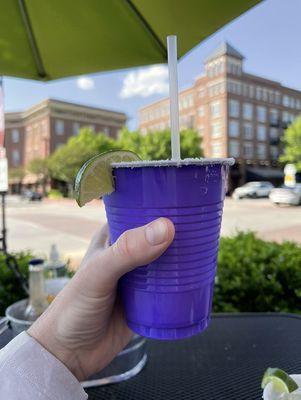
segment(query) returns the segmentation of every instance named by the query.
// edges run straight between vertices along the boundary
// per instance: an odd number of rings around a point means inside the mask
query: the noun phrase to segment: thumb
[[[98,290],[115,286],[119,278],[126,273],[138,266],[142,266],[151,262],[157,258],[166,250],[173,240],[175,232],[173,223],[168,218],[160,218],[144,226],[126,231],[119,238],[113,245],[105,250],[100,250],[94,253],[90,260],[89,260],[85,269],[86,284],[91,287]],[[90,282],[88,284],[87,278]]]

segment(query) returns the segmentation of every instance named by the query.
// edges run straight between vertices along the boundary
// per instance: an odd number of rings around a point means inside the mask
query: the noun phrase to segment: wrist
[[[59,340],[59,336],[56,329],[54,325],[50,326],[43,321],[41,317],[28,329],[27,333],[56,358],[80,381],[84,380],[86,378],[84,373],[82,369],[77,355],[75,351],[70,349],[66,346]]]

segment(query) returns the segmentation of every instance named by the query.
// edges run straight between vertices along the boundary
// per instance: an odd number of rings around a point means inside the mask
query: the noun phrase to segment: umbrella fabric
[[[262,0],[46,0],[0,0],[0,74],[34,79],[49,80],[63,77],[165,62],[167,58],[166,43],[166,36],[170,34],[178,35],[178,53],[180,57],[222,26]]]

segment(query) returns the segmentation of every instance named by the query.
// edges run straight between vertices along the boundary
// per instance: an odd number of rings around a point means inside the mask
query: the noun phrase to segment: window
[[[234,75],[241,75],[241,62],[236,60],[232,60],[228,58],[227,63],[227,72]]]
[[[266,139],[266,127],[263,125],[258,125],[257,128],[257,139],[261,141],[267,140]]]
[[[229,152],[230,156],[235,157],[239,157],[240,155],[240,146],[239,142],[231,140],[229,143]]]
[[[258,144],[257,147],[257,155],[259,159],[265,159],[266,157],[266,148],[265,144]]]
[[[217,137],[221,136],[222,133],[221,124],[220,122],[215,122],[211,124],[211,136],[213,137]]]
[[[254,86],[253,85],[249,85],[249,94],[250,98],[253,98],[254,96]]]
[[[281,102],[281,96],[280,92],[276,91],[275,94],[275,104],[279,105]]]
[[[283,112],[282,116],[283,122],[287,123],[291,123],[295,118],[294,114],[290,113],[285,111],[286,112]]]
[[[210,104],[210,108],[211,116],[212,118],[219,117],[221,114],[221,106],[220,101],[215,101],[217,102],[213,102]]]
[[[223,151],[222,144],[220,143],[212,143],[211,146],[211,157],[222,157],[223,155]]]
[[[242,84],[242,94],[247,97],[249,93],[249,89],[248,91],[249,88],[247,84]]]
[[[272,90],[268,92],[269,96],[269,100],[267,100],[271,103],[274,103],[274,90],[273,92]]]
[[[300,110],[301,108],[301,100],[297,99],[296,100],[296,109]]]
[[[239,101],[235,100],[230,100],[229,103],[229,115],[232,117],[239,117]]]
[[[110,134],[110,130],[109,127],[105,127],[104,126],[103,131],[106,135],[109,135]]]
[[[283,123],[284,122],[289,122],[290,114],[286,111],[285,110],[282,114]]]
[[[271,128],[270,131],[270,138],[273,139],[278,139],[278,129],[276,128]]]
[[[12,164],[15,166],[19,165],[20,161],[20,155],[19,150],[13,150],[12,153]]]
[[[295,108],[295,99],[292,97],[290,97],[290,106],[291,108]]]
[[[90,124],[89,126],[88,124],[88,128],[92,131],[95,132],[95,125],[94,124]]]
[[[257,106],[257,120],[260,122],[266,122],[266,108],[262,106]]]
[[[201,88],[198,93],[199,97],[201,98],[205,96],[205,89],[203,88]]]
[[[198,114],[201,118],[202,117],[205,115],[205,107],[204,106],[200,106],[198,109]]]
[[[183,96],[182,102],[182,106],[184,109],[187,108],[192,107],[194,102],[193,101],[193,97],[192,95],[188,95],[184,97]]]
[[[19,130],[17,129],[13,129],[12,132],[12,142],[15,143],[15,144],[19,142],[20,134],[19,135]]]
[[[251,143],[244,143],[243,147],[244,151],[244,156],[248,158],[252,158],[253,156],[253,144]]]
[[[278,121],[278,110],[276,109],[270,109],[270,122],[273,123],[277,123]]]
[[[210,76],[215,76],[221,74],[224,70],[224,64],[220,59],[216,61],[215,61],[213,65],[209,66],[209,70],[208,71]]]
[[[208,67],[207,72],[208,77],[213,77],[213,74],[214,72],[212,67]]]
[[[210,84],[210,87],[208,84],[208,93],[210,97],[215,96],[221,94],[225,92],[225,81],[217,81],[219,82],[214,81],[216,82]]]
[[[224,64],[223,60],[219,59],[212,62],[206,64],[206,70],[207,74],[209,77],[213,77],[218,75],[222,73],[224,70]]]
[[[244,123],[243,126],[244,138],[247,139],[251,139],[253,138],[253,134],[252,125],[251,123]]]
[[[253,119],[252,118],[253,110],[253,105],[250,103],[244,103],[243,106],[243,118],[249,120]]]
[[[80,123],[76,122],[74,122],[73,125],[73,135],[78,135],[80,128]]]
[[[58,135],[63,135],[64,133],[64,121],[60,120],[55,120],[55,133]]]
[[[290,105],[290,100],[289,96],[285,95],[284,94],[282,102],[284,106],[289,107]]]
[[[193,95],[189,95],[188,97],[187,95],[187,99],[188,107],[193,107],[194,103]]]
[[[267,89],[263,88],[262,91],[262,97],[263,101],[268,101],[268,93]]]
[[[279,151],[277,146],[270,146],[270,152],[272,161],[273,160],[277,160],[279,155]]]
[[[64,143],[56,143],[55,146],[56,151],[58,149],[64,145]]]
[[[257,100],[261,100],[262,98],[262,88],[260,87],[256,87],[256,98]]]
[[[231,93],[240,95],[241,93],[242,86],[240,81],[235,80],[231,79],[230,78],[227,82],[227,91]]]
[[[198,131],[200,135],[203,135],[204,133],[204,125],[200,125],[198,128]]]
[[[238,121],[231,120],[229,123],[229,136],[232,137],[238,137],[239,135],[239,125]]]

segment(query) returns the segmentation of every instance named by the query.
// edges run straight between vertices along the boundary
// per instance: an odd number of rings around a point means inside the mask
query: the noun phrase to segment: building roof
[[[126,120],[126,114],[124,113],[92,106],[75,103],[60,100],[51,98],[48,98],[34,105],[23,111],[13,112],[6,112],[5,115],[6,119],[14,118],[24,118],[32,116],[35,113],[43,110],[52,108],[54,107],[59,108],[63,111],[79,111],[91,113],[98,114],[102,116],[111,117],[122,120]]]
[[[228,55],[242,60],[244,57],[240,52],[233,47],[227,42],[222,42],[205,60],[205,62],[207,62],[219,57],[223,55]]]

